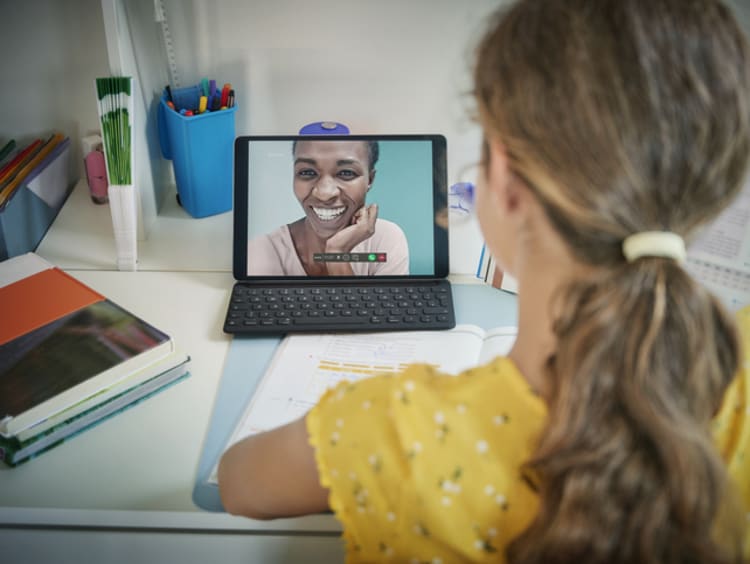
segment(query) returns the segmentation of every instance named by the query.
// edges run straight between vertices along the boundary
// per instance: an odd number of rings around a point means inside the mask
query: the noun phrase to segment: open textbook
[[[486,330],[474,325],[460,325],[449,331],[400,332],[394,333],[287,335],[276,350],[269,366],[223,450],[247,436],[283,425],[304,415],[317,401],[326,390],[343,380],[353,381],[379,374],[401,372],[408,364],[427,363],[448,374],[456,374],[470,367],[488,362],[497,356],[507,354],[515,340],[517,327],[502,327]],[[217,483],[215,466],[209,480]]]

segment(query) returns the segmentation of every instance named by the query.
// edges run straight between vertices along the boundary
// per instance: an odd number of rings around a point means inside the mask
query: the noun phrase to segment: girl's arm
[[[270,519],[324,512],[328,510],[328,490],[320,485],[313,447],[309,443],[305,419],[301,418],[289,424],[267,432],[250,436],[237,443],[225,452],[220,461],[218,475],[221,500],[225,510],[232,514],[258,519]]]

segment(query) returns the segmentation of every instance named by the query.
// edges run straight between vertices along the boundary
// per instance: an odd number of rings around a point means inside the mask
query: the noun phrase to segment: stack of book
[[[28,253],[0,262],[0,309],[3,321],[0,325],[0,458],[11,467],[24,462],[133,405],[187,376],[189,357],[177,349],[172,338],[150,324],[122,308],[73,277],[50,264],[34,253]]]

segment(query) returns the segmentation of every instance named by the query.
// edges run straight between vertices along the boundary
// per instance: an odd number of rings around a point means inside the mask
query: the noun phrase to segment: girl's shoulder
[[[378,376],[354,382],[343,382],[328,392],[306,417],[310,443],[314,445],[321,483],[330,490],[329,504],[342,522],[350,554],[366,561],[379,561],[387,551],[396,560],[446,558],[478,549],[496,552],[527,525],[535,512],[536,494],[518,473],[543,425],[545,412],[542,400],[533,394],[513,363],[508,358],[501,358],[453,376],[441,373],[435,367],[423,364],[410,366],[398,374]]]
[[[716,444],[723,458],[748,513],[746,554],[750,555],[750,306],[736,313],[743,355],[739,372],[726,391],[720,409],[712,422],[712,433]]]
[[[355,382],[346,382],[329,391],[327,395],[332,396],[337,400],[344,400],[349,396],[377,398],[397,407],[409,405],[417,398],[420,406],[426,403],[451,405],[462,403],[468,403],[479,406],[485,404],[489,407],[495,407],[506,404],[517,406],[519,410],[528,410],[533,418],[546,416],[546,408],[542,399],[532,390],[511,359],[504,357],[498,357],[491,362],[465,370],[458,374],[454,375],[444,373],[434,366],[426,364],[413,364],[396,374],[384,374]]]

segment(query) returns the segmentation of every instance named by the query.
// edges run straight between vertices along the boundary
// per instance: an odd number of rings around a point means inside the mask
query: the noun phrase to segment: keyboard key
[[[293,319],[293,324],[302,326],[307,325],[330,325],[341,324],[342,320],[337,317],[330,317],[310,318],[302,317]],[[346,320],[346,324],[368,324],[368,319],[356,317],[353,317]]]
[[[428,315],[433,314],[448,314],[449,312],[448,308],[442,307],[426,307],[423,309],[423,313]]]

